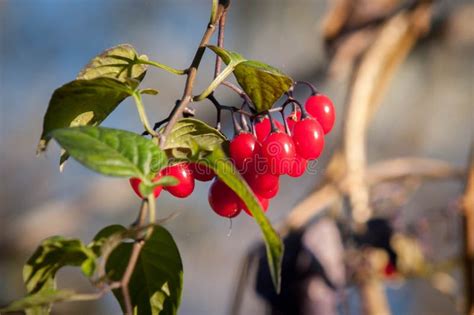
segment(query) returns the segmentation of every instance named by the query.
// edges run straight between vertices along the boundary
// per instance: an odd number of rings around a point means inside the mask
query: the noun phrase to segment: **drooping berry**
[[[270,133],[271,131],[271,127],[270,118],[266,117],[259,122],[257,122],[254,127],[258,142],[263,142]],[[284,126],[279,122],[280,121],[274,120],[275,125],[277,129],[283,132],[285,131],[285,130]]]
[[[335,109],[333,104],[331,100],[326,96],[322,94],[317,94],[308,98],[305,104],[305,108],[309,114],[315,118],[320,124],[325,134],[329,133],[332,129],[334,125],[335,119]]]
[[[230,155],[234,163],[238,170],[245,170],[249,165],[256,157],[260,153],[261,145],[257,140],[255,136],[250,133],[243,132],[236,136],[230,143],[229,147]]]
[[[264,212],[265,212],[268,210],[269,204],[269,199],[263,197],[257,194],[256,195],[256,196]],[[248,215],[253,217],[253,216],[248,208],[242,200],[240,200],[240,206]]]
[[[301,112],[299,111],[293,111],[286,119],[288,127],[291,133],[293,129],[296,122],[300,121],[301,117]]]
[[[324,133],[322,128],[320,124],[314,119],[310,117],[307,117],[296,123],[293,130],[293,135],[292,137],[295,145],[296,153],[305,159],[311,160],[319,157],[324,147]]]
[[[129,179],[129,182],[132,188],[137,195],[138,196],[143,199],[144,198],[141,193],[139,189],[139,186],[142,181],[142,180],[138,178],[133,177]],[[162,190],[163,187],[161,186],[156,186],[153,191],[155,198],[157,198],[160,194]],[[153,179],[153,182],[155,182],[160,179],[160,177],[162,176],[158,175]]]
[[[232,218],[238,215],[241,211],[239,198],[225,183],[218,179],[216,179],[212,184],[209,191],[208,198],[209,203],[214,212],[223,217]]]
[[[192,174],[196,180],[202,181],[204,182],[212,180],[216,175],[212,169],[201,163],[196,163],[192,162],[188,164],[188,166]]]
[[[307,167],[307,160],[296,154],[294,160],[292,161],[290,170],[288,173],[289,176],[294,177],[299,177],[303,175],[304,174]]]
[[[285,133],[281,132],[274,132],[268,136],[265,140],[262,145],[262,157],[266,160],[268,165],[270,169],[270,173],[276,175],[280,175],[289,172],[289,166],[295,155],[295,146],[293,142],[292,138]]]
[[[189,168],[187,163],[180,163],[165,168],[161,173],[165,176],[173,176],[180,182],[176,185],[170,186],[166,186],[164,189],[174,196],[180,198],[184,198],[188,196],[193,192],[195,184],[193,176]]]

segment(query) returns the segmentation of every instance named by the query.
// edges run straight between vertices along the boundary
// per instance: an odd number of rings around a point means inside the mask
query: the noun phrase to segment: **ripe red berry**
[[[277,193],[279,185],[279,175],[274,175],[270,173],[263,173],[252,171],[245,174],[244,177],[249,185],[255,193],[263,197],[267,198],[271,198]]]
[[[313,116],[320,124],[325,134],[329,133],[334,126],[335,118],[335,109],[333,104],[331,100],[326,96],[322,94],[318,94],[310,97],[306,100],[305,108],[309,114]]]
[[[295,147],[292,138],[286,134],[282,132],[276,132],[269,135],[265,140],[262,145],[262,157],[266,160],[268,165],[270,169],[270,173],[276,175],[286,174],[289,170],[289,166],[295,155]]]
[[[239,133],[230,143],[229,147],[230,155],[237,169],[241,170],[245,170],[254,159],[259,154],[261,146],[255,137],[255,136],[250,133]]]
[[[134,191],[139,197],[143,199],[144,198],[140,192],[139,187],[139,186],[142,181],[141,179],[133,177],[133,178],[128,179],[131,186]],[[156,187],[155,187],[153,192],[156,199],[160,194],[161,192],[163,187],[162,186],[158,186]],[[153,179],[153,183],[154,182],[160,179],[160,177],[162,176],[158,175]]]
[[[259,122],[256,123],[254,127],[258,142],[263,142],[268,135],[270,134],[271,130],[271,125],[270,121],[268,117],[265,117],[264,119]],[[278,121],[274,119],[274,122],[276,126],[280,131],[284,132],[285,130],[284,126]]]
[[[296,123],[293,130],[293,140],[295,145],[296,153],[305,159],[311,160],[319,157],[323,149],[324,145],[324,133],[322,129],[320,124],[314,118],[308,117]]]
[[[307,160],[296,154],[295,159],[292,161],[290,170],[288,173],[289,176],[294,177],[299,177],[303,175],[306,169],[307,165]]]
[[[196,180],[202,181],[204,182],[212,180],[216,175],[212,169],[201,163],[196,163],[192,162],[188,164],[189,169]]]
[[[188,196],[193,192],[195,183],[194,182],[194,178],[189,168],[187,163],[180,163],[165,168],[161,173],[165,176],[173,176],[180,182],[176,185],[170,186],[166,186],[164,189],[174,196],[180,198],[184,198]]]
[[[238,196],[223,182],[217,179],[212,183],[209,191],[208,198],[209,203],[214,212],[223,217],[232,218],[236,216],[240,213],[240,204]]]
[[[257,194],[256,195],[257,199],[258,199],[261,206],[264,212],[265,212],[268,210],[269,204],[269,199],[263,197]],[[240,200],[240,206],[248,215],[253,217],[253,216],[248,208],[242,200]]]
[[[294,111],[286,118],[287,124],[288,126],[290,131],[292,132],[293,129],[296,122],[300,121],[301,117],[301,112],[299,111]]]

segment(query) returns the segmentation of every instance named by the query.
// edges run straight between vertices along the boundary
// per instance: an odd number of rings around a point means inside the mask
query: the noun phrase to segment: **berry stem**
[[[311,91],[311,95],[314,95],[319,94],[319,93],[316,87],[311,83],[307,81],[296,81],[294,84],[293,88],[297,86],[298,85],[304,85],[308,87]],[[292,95],[291,96],[292,98]]]

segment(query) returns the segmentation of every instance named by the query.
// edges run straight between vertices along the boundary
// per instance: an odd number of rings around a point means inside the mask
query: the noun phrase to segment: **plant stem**
[[[221,48],[225,47],[224,46],[224,32],[226,19],[227,9],[225,9],[219,21],[218,31],[218,35],[217,46]],[[216,55],[214,78],[216,78],[219,74],[221,70],[222,60],[219,55]]]
[[[164,147],[167,137],[172,129],[174,125],[182,114],[187,105],[192,101],[192,92],[197,73],[198,68],[202,59],[204,52],[209,41],[215,30],[217,23],[225,10],[225,6],[219,2],[215,16],[215,20],[209,23],[206,30],[203,35],[190,67],[187,72],[187,78],[182,98],[180,100],[178,106],[173,114],[170,118],[169,122],[166,126],[161,136],[160,142],[160,146]]]
[[[148,200],[149,224],[153,225],[155,223],[156,217],[156,208],[155,197],[153,193],[152,192],[149,196],[148,194]],[[147,231],[145,237],[146,240],[150,238],[150,237],[153,232],[153,226],[151,226]]]
[[[141,121],[145,129],[148,133],[154,137],[158,137],[158,134],[151,127],[143,105],[141,94],[137,91],[136,91],[132,94],[135,101],[138,113]]]
[[[170,73],[176,74],[179,75],[184,75],[187,73],[187,69],[183,70],[177,69],[171,67],[154,61],[148,60],[138,59],[137,64],[144,64],[153,66],[164,70]]]
[[[231,64],[229,64],[211,83],[203,92],[198,95],[194,96],[191,101],[200,101],[204,99],[214,91],[234,70],[234,66]]]

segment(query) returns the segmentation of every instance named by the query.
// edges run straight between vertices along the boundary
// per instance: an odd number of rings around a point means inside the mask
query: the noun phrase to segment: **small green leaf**
[[[234,52],[212,45],[208,45],[206,46],[210,49],[215,53],[228,65],[231,63],[236,64],[242,62],[246,60],[243,56],[238,53]]]
[[[284,247],[280,238],[265,215],[257,199],[246,182],[239,173],[221,148],[217,148],[198,162],[204,163],[211,167],[220,179],[228,186],[244,201],[260,228],[265,242],[266,248],[267,258],[272,279],[276,291],[279,292],[280,288],[281,274],[281,266]]]
[[[139,94],[155,95],[159,94],[159,91],[155,89],[149,88],[144,88],[146,89],[141,89],[139,92],[141,93]]]
[[[84,245],[80,240],[74,239],[67,239],[60,236],[54,236],[44,240],[29,259],[23,269],[23,275],[26,286],[29,293],[33,293],[38,291],[44,287],[55,275],[58,270],[64,266],[81,266],[85,275],[91,277],[95,269],[95,261],[96,257],[95,253]]]
[[[108,49],[99,55],[95,57],[81,70],[76,79],[81,80],[89,80],[101,77],[105,77],[114,78],[124,83],[135,82],[129,86],[133,89],[137,88],[138,83],[144,78],[147,69],[147,65],[137,63],[138,58],[146,60],[148,58],[144,55],[138,57],[138,54],[132,46],[128,44],[122,44]]]
[[[155,188],[159,186],[173,186],[179,184],[179,183],[178,179],[172,176],[164,176],[159,179],[159,180],[151,182],[152,183],[148,184],[142,181],[139,186],[140,194],[141,192],[142,196],[147,196],[152,193]]]
[[[222,133],[199,120],[191,118],[185,118],[180,120],[175,124],[166,140],[164,148],[170,155],[176,158],[188,158],[192,157],[197,158],[219,147],[226,141],[226,137]]]
[[[49,289],[47,290],[43,290],[34,294],[28,295],[20,299],[13,302],[9,305],[3,308],[0,308],[0,313],[7,312],[13,312],[25,310],[28,315],[49,315],[49,305],[56,302],[61,302],[71,300],[73,300],[76,293],[70,290],[63,290]]]
[[[74,158],[85,166],[95,171],[105,175],[123,177],[137,177],[147,181],[157,172],[167,164],[167,159],[165,153],[158,148],[151,140],[134,133],[122,130],[108,128],[94,127],[77,127],[73,128],[57,129],[51,132],[51,136]]]
[[[260,112],[270,109],[277,100],[290,88],[293,83],[292,79],[277,69],[261,62],[249,60],[241,63],[237,65],[234,71],[234,74],[239,84],[247,94],[248,94],[255,106],[257,111]]]
[[[135,314],[158,314],[163,315],[176,314],[181,300],[181,296],[183,285],[183,268],[178,249],[172,237],[168,231],[160,226],[155,226],[151,236],[145,243],[140,253],[136,266],[129,283],[129,290],[131,293],[131,300]],[[107,273],[112,280],[118,281],[122,276],[125,270],[132,251],[133,243],[123,243],[114,249],[106,263],[106,267]],[[120,290],[114,290],[114,294],[121,306],[124,311],[125,309],[122,294]]]
[[[279,70],[271,66],[261,62],[252,60],[247,60],[240,54],[214,46],[207,46],[221,57],[224,62],[230,66],[232,62],[234,66],[233,72],[239,84],[242,88],[249,96],[255,106],[256,112],[262,112],[271,108],[276,101],[292,86],[293,80]]]

